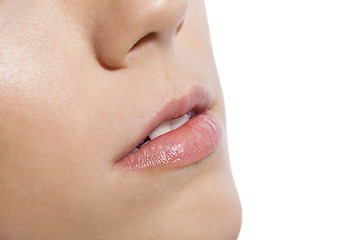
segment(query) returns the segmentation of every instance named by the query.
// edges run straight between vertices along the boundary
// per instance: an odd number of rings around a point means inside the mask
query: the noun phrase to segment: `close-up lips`
[[[208,91],[202,88],[195,88],[188,94],[169,101],[148,121],[144,123],[146,126],[141,138],[132,144],[126,155],[117,160],[116,163],[121,169],[130,170],[135,170],[155,168],[176,169],[182,168],[197,163],[215,151],[219,144],[222,138],[222,128],[211,109],[213,102],[213,97]]]

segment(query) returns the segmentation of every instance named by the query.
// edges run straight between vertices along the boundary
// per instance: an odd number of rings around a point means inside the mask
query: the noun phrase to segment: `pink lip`
[[[131,152],[116,162],[121,169],[135,170],[153,168],[182,168],[200,161],[214,151],[219,144],[222,136],[222,128],[216,119],[208,110],[212,103],[212,97],[208,92],[200,88],[195,88],[190,94],[181,98],[171,101],[162,108],[150,121],[142,139],[144,139],[157,127],[165,121],[171,120],[184,115],[192,109],[198,114],[179,128],[158,137],[151,141],[136,152]]]

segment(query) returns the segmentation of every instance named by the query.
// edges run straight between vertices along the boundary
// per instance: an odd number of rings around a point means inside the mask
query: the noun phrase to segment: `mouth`
[[[222,135],[222,129],[215,116],[211,113],[210,109],[213,101],[211,94],[203,89],[195,88],[190,94],[170,101],[153,116],[146,125],[147,126],[142,138],[135,142],[124,157],[117,160],[116,163],[121,169],[134,170],[153,168],[165,168],[176,169],[188,166],[200,161],[204,158],[212,153],[219,145]]]
[[[196,110],[191,110],[184,115],[178,118],[168,121],[163,122],[163,123],[148,135],[131,153],[136,152],[142,148],[151,141],[162,135],[174,130],[180,127],[197,115],[195,111]]]

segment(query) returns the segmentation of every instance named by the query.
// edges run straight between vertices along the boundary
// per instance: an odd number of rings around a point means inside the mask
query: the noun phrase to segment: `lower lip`
[[[208,113],[204,113],[196,116],[177,129],[160,136],[156,138],[137,151],[129,154],[117,162],[119,166],[124,169],[135,170],[154,168],[173,168],[173,169],[186,167],[200,161],[212,153],[218,146],[221,140],[222,134],[222,129],[215,117]]]

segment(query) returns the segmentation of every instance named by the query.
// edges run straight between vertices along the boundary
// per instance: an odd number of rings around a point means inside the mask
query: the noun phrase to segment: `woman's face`
[[[241,209],[232,178],[228,159],[223,99],[212,55],[203,0],[59,0],[55,1],[27,0],[0,0],[0,240],[25,239],[29,240],[54,239],[236,239],[241,222]],[[188,120],[186,113],[191,113],[191,119],[183,125],[179,120],[168,122],[185,114],[184,122]],[[138,146],[149,134],[152,140],[143,147]],[[168,132],[157,138],[158,131]],[[170,131],[176,124],[181,125],[178,129]]]

